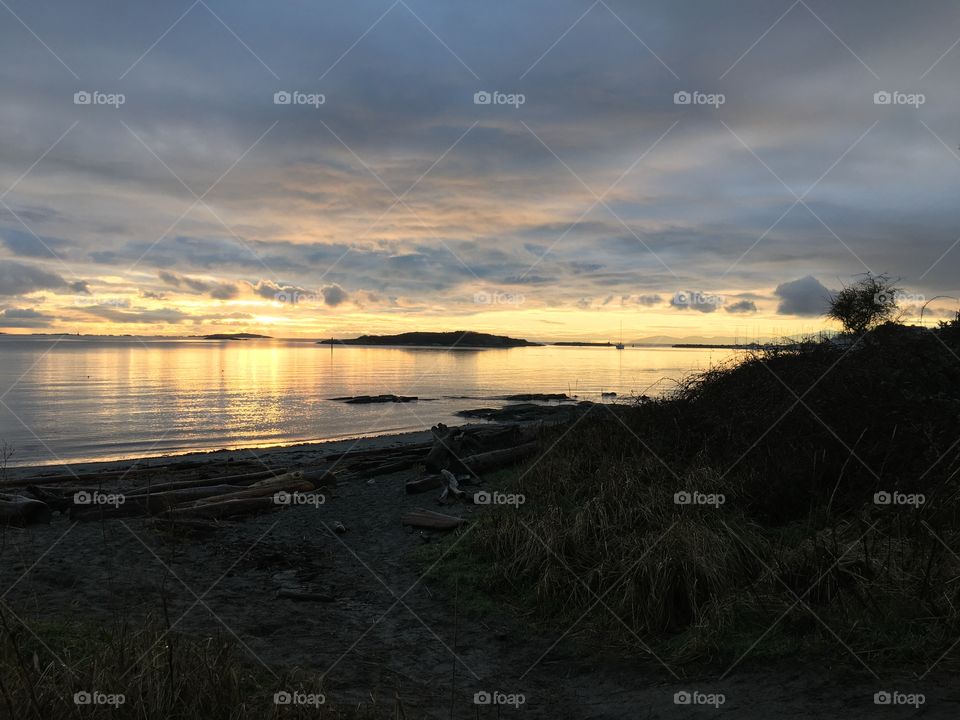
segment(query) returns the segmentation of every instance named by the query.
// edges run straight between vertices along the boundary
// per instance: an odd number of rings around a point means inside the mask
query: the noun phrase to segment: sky
[[[905,318],[928,323],[956,312],[960,295],[960,95],[960,4],[945,0],[887,1],[540,0],[484,3],[459,0],[353,0],[349,3],[204,0],[64,2],[2,0],[0,15],[0,331],[167,335],[251,331],[282,337],[346,337],[362,333],[468,329],[546,340],[611,340],[661,338],[750,338],[819,331],[827,296],[867,271],[900,277]]]

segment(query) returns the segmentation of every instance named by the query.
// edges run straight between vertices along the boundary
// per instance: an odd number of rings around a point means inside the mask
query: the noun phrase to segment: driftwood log
[[[22,495],[10,494],[0,494],[0,525],[23,527],[34,524],[49,523],[52,514],[50,508],[43,502]]]
[[[278,508],[271,496],[263,497],[238,498],[192,506],[184,506],[171,509],[165,516],[172,520],[197,519],[203,518],[213,519],[265,513]]]
[[[117,506],[91,505],[75,506],[71,509],[70,516],[72,520],[84,521],[116,518],[140,515],[153,515],[162,513],[177,505],[190,501],[230,493],[243,488],[233,485],[215,485],[196,488],[188,488],[156,493],[146,493],[138,495],[126,495],[123,504]]]
[[[442,530],[452,530],[457,528],[468,521],[466,519],[422,509],[418,509],[401,516],[401,523],[408,526]]]
[[[279,507],[274,501],[273,495],[279,492],[310,492],[317,489],[321,483],[330,483],[331,473],[314,474],[314,480],[306,479],[303,472],[295,471],[276,478],[266,479],[253,484],[249,487],[179,505],[167,511],[166,516],[173,518],[215,518],[260,512]]]
[[[128,491],[132,494],[154,493],[187,488],[221,484],[242,485],[250,484],[258,480],[274,477],[278,477],[289,471],[283,469],[270,469],[249,473],[221,476],[214,476],[192,480],[184,480],[162,483],[152,484]]]
[[[182,517],[225,517],[221,513],[228,510],[236,510],[241,514],[249,510],[271,509],[274,494],[281,491],[294,492],[310,492],[320,487],[335,485],[335,476],[324,469],[312,470],[287,472],[275,476],[271,470],[267,477],[257,480],[251,478],[251,474],[222,477],[221,480],[233,479],[248,484],[205,484],[197,486],[179,487],[179,482],[176,489],[159,491],[139,489],[125,495],[123,504],[116,506],[95,505],[75,506],[69,498],[72,519],[83,521],[118,518],[139,515],[164,515]],[[210,504],[267,497],[270,503],[233,504],[207,513],[196,508]],[[253,473],[256,478],[264,473]]]
[[[481,453],[463,458],[462,463],[470,473],[477,475],[514,464],[536,453],[540,445],[534,441],[513,447]]]

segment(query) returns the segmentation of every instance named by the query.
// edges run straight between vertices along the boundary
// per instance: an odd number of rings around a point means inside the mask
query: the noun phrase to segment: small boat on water
[[[618,350],[623,350],[625,346],[624,345],[622,339],[622,323],[621,321],[620,334],[620,338],[619,342],[614,346]]]

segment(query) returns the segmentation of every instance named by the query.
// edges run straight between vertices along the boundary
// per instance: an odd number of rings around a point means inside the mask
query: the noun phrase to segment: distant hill
[[[270,339],[270,336],[248,333],[237,333],[233,334],[213,334],[204,336],[204,339],[211,340],[236,340],[259,339]]]
[[[521,339],[469,331],[455,331],[453,332],[410,332],[393,335],[364,335],[351,339],[330,339],[318,341],[318,344],[327,344],[384,346],[441,347],[474,348],[502,348],[536,346],[541,344]]]

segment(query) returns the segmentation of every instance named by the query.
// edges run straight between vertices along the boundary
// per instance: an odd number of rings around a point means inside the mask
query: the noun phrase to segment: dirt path
[[[407,718],[490,718],[520,715],[536,718],[675,718],[723,716],[748,718],[869,717],[959,717],[960,682],[940,674],[913,685],[898,678],[877,679],[846,666],[756,668],[746,663],[722,683],[711,677],[675,679],[654,660],[600,660],[562,627],[548,633],[531,631],[507,609],[478,617],[455,612],[454,595],[431,578],[422,579],[423,564],[415,555],[425,538],[400,526],[399,514],[414,507],[433,507],[433,495],[407,496],[400,475],[342,483],[319,507],[303,506],[230,524],[201,539],[174,538],[140,519],[72,524],[58,516],[51,525],[4,531],[0,561],[0,593],[20,617],[101,622],[117,617],[159,617],[165,593],[170,620],[178,631],[200,636],[220,634],[241,641],[252,661],[279,675],[294,666],[322,678],[328,704],[357,704],[376,698],[387,716],[393,717],[395,693],[401,698]],[[918,709],[874,706],[873,693],[886,688],[926,694],[926,703]],[[675,705],[674,694],[686,690],[726,696],[720,707]],[[333,597],[328,601],[297,601],[277,597],[278,588],[296,584]],[[483,692],[525,696],[519,708],[475,705],[474,694]],[[284,462],[312,461],[318,449],[282,450]],[[463,506],[447,511],[468,516],[481,510]],[[434,536],[431,541],[449,545],[458,538]],[[348,529],[343,535],[331,531],[337,521]]]

